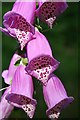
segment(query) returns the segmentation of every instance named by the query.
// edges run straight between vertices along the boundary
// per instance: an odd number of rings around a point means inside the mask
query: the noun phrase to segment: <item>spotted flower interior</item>
[[[61,113],[57,112],[54,111],[50,116],[49,114],[49,118],[52,119],[58,119],[58,118],[60,114]]]
[[[27,104],[26,106],[26,104],[22,106],[22,108],[27,114],[30,118],[32,118],[35,110],[35,106],[31,104]]]
[[[26,67],[26,71],[30,73],[30,74],[34,74],[32,75],[36,77],[44,84],[46,84],[46,83],[51,72],[53,71],[57,68],[59,63],[54,59],[48,55],[42,55],[42,56],[35,58],[34,59],[30,61],[29,65]]]
[[[53,24],[57,16],[61,14],[67,7],[67,6],[68,5],[63,2],[44,2],[40,7],[37,12],[37,14],[40,18],[42,21],[46,21],[46,22],[50,28],[52,28],[52,24]],[[39,12],[39,13],[38,14],[38,12]]]
[[[9,103],[12,103],[10,104],[17,106],[15,107],[19,107],[23,109],[27,114],[30,118],[32,118],[34,114],[35,111],[36,101],[28,97],[22,95],[14,94],[13,93],[7,96],[6,97],[7,101],[8,100],[10,99]]]
[[[7,27],[5,26],[12,28],[19,29],[20,31],[24,31],[25,33],[29,32],[33,32],[31,30],[31,26],[30,25],[26,20],[25,18],[24,18],[20,15],[16,13],[12,12],[8,15],[8,13],[3,17],[5,18],[6,16],[6,20],[4,20],[4,26]]]
[[[45,2],[45,4],[44,2],[40,8],[40,17],[41,17],[45,20],[50,19],[48,18],[53,18],[54,20],[55,15],[56,17],[58,13],[56,4],[53,2]]]
[[[60,113],[60,111],[70,104],[73,100],[73,98],[67,98],[61,101],[52,108],[48,110],[47,109],[47,114],[49,117],[50,118],[56,118],[57,119],[59,117]]]
[[[21,48],[22,51],[28,41],[32,39],[31,37],[31,33],[29,32],[25,33],[24,31],[20,31],[19,29],[14,29],[15,31],[16,36],[20,44]]]
[[[21,106],[25,104],[35,104],[35,100],[34,100],[30,98],[25,96],[12,93],[12,94],[7,95],[6,98],[8,100],[10,100],[10,102],[15,103]]]
[[[5,20],[4,21],[4,26],[8,28],[7,29],[11,32],[13,29],[13,33],[11,34],[15,34],[16,38],[17,38],[19,43],[20,43],[21,49],[22,51],[28,41],[31,39],[32,34],[34,34],[34,27],[30,24],[27,22],[25,18],[18,14],[13,12],[10,12],[8,13],[3,17],[7,19]]]

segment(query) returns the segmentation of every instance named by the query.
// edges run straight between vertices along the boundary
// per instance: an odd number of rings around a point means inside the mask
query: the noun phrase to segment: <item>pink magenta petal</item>
[[[45,101],[48,107],[48,111],[47,109],[46,114],[47,114],[49,118],[58,118],[61,110],[68,106],[74,99],[73,97],[68,97],[64,87],[63,85],[57,76],[53,75],[52,75],[46,86],[43,86],[43,92]]]
[[[14,108],[14,106],[8,103],[8,102],[5,98],[8,93],[9,95],[10,90],[11,92],[11,87],[8,87],[6,91],[4,93],[1,99],[0,104],[0,120],[2,120],[8,118]]]
[[[5,28],[0,27],[0,31],[1,31],[7,35],[9,36],[9,35],[13,37],[15,37],[14,33],[11,33]]]
[[[29,60],[28,66],[26,67],[26,71],[31,75],[35,77],[40,80],[43,84],[46,84],[50,74],[55,70],[56,70],[59,64],[59,62],[54,58],[53,58],[51,49],[49,44],[45,36],[37,30],[35,32],[36,39],[34,39],[28,43],[26,48],[28,60]]]
[[[36,11],[36,16],[37,16],[43,21],[47,23],[50,28],[52,28],[52,26],[56,18],[57,17],[62,13],[65,11],[68,6],[65,0],[60,0],[62,1],[56,0],[53,2],[54,1],[44,0],[46,1],[39,0],[39,7]]]
[[[12,10],[7,12],[3,17],[4,19],[3,24],[5,28],[0,28],[0,30],[6,34],[11,36],[17,38],[19,43],[20,43],[21,49],[22,51],[23,49],[26,45],[29,40],[32,40],[32,37],[35,32],[35,29],[33,25],[34,23],[35,17],[36,1],[37,0],[31,0],[30,2],[28,1],[20,0],[16,0],[16,1],[13,6]]]
[[[15,106],[23,109],[27,114],[30,118],[32,118],[34,114],[36,105],[37,104],[36,100],[32,98],[33,96],[33,84],[31,76],[28,75],[25,70],[25,66],[21,65],[19,66],[18,67],[15,73],[14,77],[12,81],[11,90],[11,92],[6,98],[9,102]]]
[[[34,35],[34,28],[31,24],[35,23],[34,22],[35,12],[34,12],[36,8],[36,2],[35,1],[29,2],[24,2],[24,0],[17,0],[14,4],[12,10],[12,11],[7,12],[4,16],[4,22],[3,22],[5,27],[8,29],[10,28],[14,29],[12,28],[18,29],[22,31],[28,32],[32,32]]]
[[[20,59],[22,57],[20,56],[16,53],[15,53],[12,58],[10,63],[9,68],[8,70],[4,70],[2,73],[2,77],[4,78],[5,83],[10,84],[11,84],[11,80],[12,80],[15,72],[17,68],[17,66],[15,66],[16,61]]]

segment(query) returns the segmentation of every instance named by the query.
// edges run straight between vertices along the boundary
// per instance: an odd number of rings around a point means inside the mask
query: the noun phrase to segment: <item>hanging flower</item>
[[[43,92],[45,101],[48,107],[48,111],[47,109],[46,114],[47,114],[49,118],[58,118],[61,110],[69,105],[74,99],[73,97],[68,97],[64,87],[58,77],[54,75],[51,75],[51,77],[46,86],[43,86]]]
[[[49,44],[47,40],[43,34],[41,34],[37,29],[35,32],[36,39],[34,39],[28,43],[26,49],[27,53],[28,61],[29,62],[27,68],[26,66],[26,71],[31,75],[35,77],[41,81],[45,86],[47,82],[50,74],[55,70],[56,70],[59,64],[59,62],[55,59],[53,58],[51,49]]]
[[[36,8],[36,2],[33,0],[31,1],[33,2],[30,2],[22,0],[16,0],[16,1],[13,6],[12,10],[6,13],[3,18],[4,18],[3,25],[4,23],[5,28],[1,28],[0,26],[0,30],[3,32],[4,32],[9,35],[9,34],[13,37],[19,38],[18,39],[18,40],[21,46],[21,50],[23,50],[24,47],[28,41],[32,39],[32,33],[33,35],[35,31],[33,30],[35,30],[32,24],[34,23],[35,12],[34,12]]]
[[[7,98],[8,102],[15,106],[23,109],[27,114],[30,118],[32,118],[34,114],[36,105],[37,104],[36,100],[32,98],[33,94],[33,84],[31,76],[30,77],[27,73],[26,75],[25,66],[21,65],[19,66],[18,67],[14,75],[12,82],[11,89],[11,93],[7,95],[6,100]]]
[[[58,17],[62,12],[66,11],[65,10],[68,6],[65,0],[60,0],[62,1],[57,0],[53,2],[53,1],[48,0],[44,0],[43,2],[43,0],[39,0],[39,7],[36,11],[36,16],[40,18],[41,20],[47,23],[50,28],[52,28],[52,26],[57,16]]]
[[[11,89],[10,85],[4,93],[0,101],[0,120],[2,120],[9,117],[9,116],[14,108],[14,106],[8,103],[8,102],[5,98],[7,95],[8,94],[10,93]]]
[[[17,62],[20,58],[21,60],[21,56],[17,54],[17,51],[13,56],[10,63],[9,68],[8,70],[4,70],[2,73],[2,77],[4,78],[5,83],[10,84],[11,84],[11,82],[13,78],[15,72],[18,66],[15,66],[16,60]]]

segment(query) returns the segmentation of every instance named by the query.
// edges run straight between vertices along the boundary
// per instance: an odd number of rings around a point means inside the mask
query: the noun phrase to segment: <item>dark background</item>
[[[65,87],[68,94],[68,96],[73,96],[74,98],[74,102],[64,110],[61,113],[60,118],[74,118],[74,119],[78,118],[79,111],[78,110],[78,21],[79,17],[78,12],[78,3],[68,3],[68,7],[69,6],[65,12],[57,18],[57,20],[52,30],[50,30],[42,33],[48,38],[46,39],[48,39],[52,49],[54,57],[59,61],[61,62],[59,68],[53,73],[55,74],[60,78]],[[9,36],[6,36],[3,32],[2,37],[2,70],[8,69],[9,64],[13,54],[14,54],[18,45],[17,41],[13,38]],[[34,79],[35,93],[36,93],[34,96],[36,99],[38,103],[36,108],[36,112],[35,113],[34,118],[44,118],[48,119],[46,115],[46,111],[47,107],[44,101],[43,96],[41,84],[37,82],[37,80],[33,78]],[[12,118],[21,118],[28,119],[26,114],[23,110],[15,108],[12,112],[10,116],[10,120]],[[13,3],[8,2],[6,3],[2,3],[2,16],[8,11],[12,9]],[[45,24],[41,22],[41,27],[42,25],[43,29],[47,29],[46,24],[44,25]],[[8,85],[6,85],[3,81],[3,87]]]

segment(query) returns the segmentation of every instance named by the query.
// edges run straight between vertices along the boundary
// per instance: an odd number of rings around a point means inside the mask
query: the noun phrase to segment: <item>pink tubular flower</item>
[[[47,40],[43,34],[41,34],[37,29],[35,32],[36,39],[34,39],[27,44],[27,48],[26,48],[28,60],[29,62],[27,68],[26,66],[26,70],[28,73],[29,74],[35,77],[41,81],[45,86],[46,84],[50,74],[55,70],[56,70],[59,64],[59,62],[55,59],[53,58],[51,49],[49,44]]]
[[[21,65],[19,66],[18,67],[15,73],[14,77],[12,81],[11,89],[11,93],[7,95],[6,99],[13,105],[17,107],[22,108],[27,114],[30,118],[32,118],[34,114],[36,105],[37,104],[36,100],[32,98],[33,94],[33,84],[31,76],[30,77],[27,73],[26,75],[25,66]]]
[[[15,53],[12,58],[10,63],[9,68],[8,70],[4,70],[2,73],[2,77],[4,78],[5,83],[10,84],[13,78],[15,72],[17,68],[17,66],[15,66],[16,61],[20,59],[22,57],[20,56],[16,53]]]
[[[34,23],[35,12],[34,12],[36,8],[36,4],[35,0],[30,1],[32,2],[21,0],[16,0],[16,1],[13,6],[12,10],[6,13],[3,18],[4,18],[3,25],[4,23],[5,28],[1,28],[0,26],[0,30],[3,32],[4,32],[9,35],[9,34],[13,37],[19,38],[18,39],[18,40],[21,46],[21,51],[25,45],[28,41],[32,39],[32,33],[33,35],[35,31],[33,30],[35,30],[32,24]]]
[[[10,85],[4,93],[1,99],[0,104],[0,120],[2,120],[8,118],[10,114],[14,108],[13,105],[9,104],[7,100],[5,98],[8,93],[9,95],[9,93],[11,89]]]
[[[47,114],[49,118],[58,118],[61,110],[69,105],[74,99],[73,97],[68,97],[64,87],[58,77],[54,75],[52,75],[46,86],[43,86],[43,92],[45,101],[48,107],[48,111],[47,109],[46,114]]]
[[[64,10],[65,12],[65,10],[68,6],[65,0],[60,0],[62,1],[58,0],[54,0],[54,2],[49,0],[46,0],[42,1],[44,0],[39,0],[39,7],[36,11],[36,16],[37,16],[43,21],[47,23],[50,28],[52,28],[52,24],[53,24],[57,16],[58,17]]]

